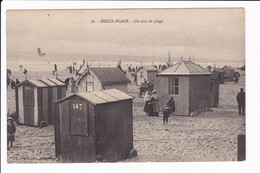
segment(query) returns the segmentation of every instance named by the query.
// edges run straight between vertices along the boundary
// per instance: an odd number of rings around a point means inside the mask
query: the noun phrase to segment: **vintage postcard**
[[[245,160],[246,111],[245,104],[245,76],[246,72],[245,61],[245,8],[239,8],[170,8],[168,9],[91,9],[61,10],[41,9],[29,10],[7,10],[6,15],[6,87],[7,116],[1,120],[7,123],[7,163],[42,163],[141,162],[197,162],[220,161],[238,161]]]

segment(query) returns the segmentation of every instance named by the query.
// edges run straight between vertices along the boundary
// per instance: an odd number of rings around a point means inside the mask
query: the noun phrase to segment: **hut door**
[[[25,85],[24,88],[24,93],[23,91],[24,95],[23,99],[24,105],[24,124],[33,125],[34,125],[34,88],[33,86]]]
[[[86,103],[78,100],[73,100],[75,101],[70,101],[69,107],[70,123],[70,134],[74,135],[87,136],[88,136],[88,114],[87,107]]]

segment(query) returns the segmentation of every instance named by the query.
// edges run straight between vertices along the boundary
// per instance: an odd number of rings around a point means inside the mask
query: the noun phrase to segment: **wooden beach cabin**
[[[55,133],[55,146],[56,156],[61,155],[62,162],[93,162],[98,159],[98,160],[115,161],[128,158],[130,152],[133,148],[133,105],[132,101],[133,97],[126,94],[116,89],[109,89],[111,90],[96,91],[92,92],[76,93],[59,100],[55,105],[55,121],[54,125]]]
[[[191,61],[185,61],[181,60],[181,61],[177,63],[158,73],[156,80],[154,84],[154,88],[158,91],[157,93],[159,100],[160,109],[164,108],[170,97],[174,97],[176,108],[174,114],[177,115],[184,115],[189,116],[194,113],[207,110],[210,106],[210,79],[211,73],[207,70],[198,65]]]
[[[17,85],[15,90],[16,100],[16,111],[18,112],[19,122],[21,124],[35,126],[39,126],[40,122],[43,121],[49,124],[53,123],[54,112],[53,103],[62,98],[66,96],[66,85],[60,81],[56,79],[43,79],[39,80],[26,80]]]
[[[57,79],[40,79],[41,82],[48,86],[48,119],[47,123],[49,124],[53,124],[54,118],[54,107],[53,103],[60,99],[65,97],[66,95],[66,84]]]
[[[210,78],[210,105],[211,107],[215,107],[219,105],[219,87],[221,79],[221,75],[219,71],[215,70],[212,73],[212,74]]]
[[[142,83],[144,83],[145,80],[151,82],[152,84],[155,79],[158,72],[158,68],[157,70],[154,66],[142,66],[138,68],[136,72],[137,77],[136,82],[136,83],[139,87]]]
[[[220,70],[223,70],[224,74],[224,80],[228,82],[234,81],[234,77],[235,69],[230,66],[226,66],[226,65]]]
[[[120,69],[116,67],[112,68],[105,68],[101,67],[97,68],[93,68],[89,67],[91,68],[86,68],[85,70],[79,77],[76,81],[77,92],[81,92],[96,91],[111,89],[117,89],[124,92],[127,92],[127,84],[131,82],[130,81],[126,76]]]
[[[15,90],[16,106],[16,111],[18,116],[18,120],[20,124],[28,125],[33,126],[38,126],[41,121],[49,122],[48,121],[48,86],[43,83],[39,81],[33,80],[25,80],[16,86]]]

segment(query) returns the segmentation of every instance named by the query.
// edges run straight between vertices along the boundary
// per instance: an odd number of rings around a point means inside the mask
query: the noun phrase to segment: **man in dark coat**
[[[14,89],[15,87],[15,81],[13,80],[11,80],[11,88]]]
[[[9,144],[10,142],[10,146],[12,149],[13,143],[15,140],[15,136],[16,128],[13,122],[13,121],[12,117],[8,117],[7,122],[7,134],[8,132],[7,137],[7,146],[9,151],[10,147],[9,149]]]
[[[243,88],[241,88],[239,93],[237,95],[237,100],[238,104],[239,116],[241,113],[241,108],[242,110],[242,114],[245,115],[245,91],[244,93]]]

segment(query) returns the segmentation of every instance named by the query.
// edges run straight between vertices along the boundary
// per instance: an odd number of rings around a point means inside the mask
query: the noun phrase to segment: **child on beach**
[[[168,124],[168,119],[171,113],[171,109],[169,105],[166,105],[166,106],[163,111],[163,121],[164,125],[167,124]]]
[[[12,117],[8,117],[7,122],[7,134],[8,132],[7,137],[7,146],[8,148],[6,149],[10,150],[11,147],[12,149],[13,143],[15,140],[15,134],[16,128],[13,122],[13,121]],[[10,149],[9,146],[9,142],[10,144]]]
[[[173,97],[171,97],[167,104],[169,107],[170,105],[170,111],[173,116],[173,112],[175,111],[175,102]]]

